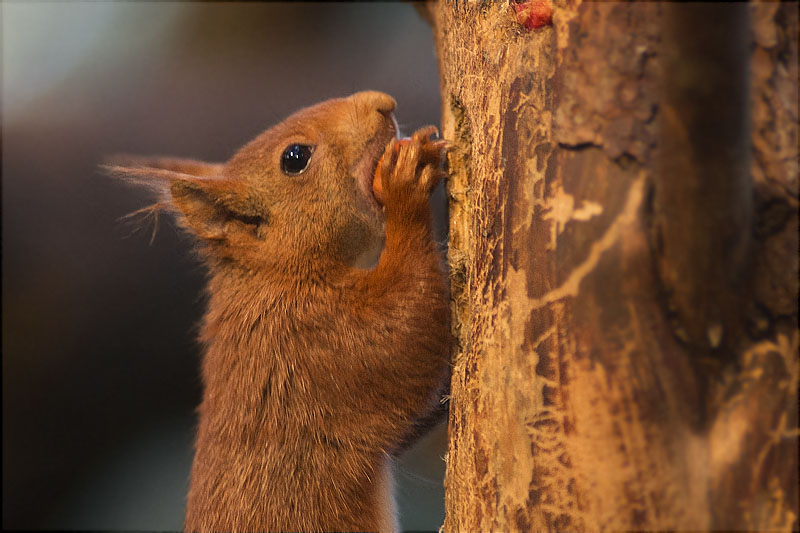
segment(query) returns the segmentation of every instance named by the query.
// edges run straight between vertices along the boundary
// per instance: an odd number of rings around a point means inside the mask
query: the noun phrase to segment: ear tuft
[[[153,223],[153,227],[150,242],[150,246],[154,242],[158,227],[160,211],[172,209],[172,205],[162,202],[158,202],[132,212],[120,217],[119,221],[131,222],[134,228],[133,233],[137,232],[148,218],[152,217]],[[136,216],[141,216],[140,220],[133,220]]]
[[[255,230],[268,220],[268,210],[259,196],[251,192],[243,182],[223,177],[224,165],[186,159],[168,158],[144,158],[128,156],[115,156],[100,168],[107,174],[137,186],[145,188],[156,194],[157,203],[131,214],[156,214],[161,210],[168,209],[180,215],[185,225],[201,238],[216,240],[224,238],[226,231],[226,221],[233,219],[250,226]]]
[[[149,191],[155,195],[156,203],[133,212],[122,218],[128,219],[140,215],[153,215],[154,221],[153,239],[154,239],[159,212],[166,210],[183,216],[193,228],[193,216],[201,205],[214,203],[207,196],[200,200],[200,193],[203,187],[222,180],[224,164],[204,162],[190,159],[159,157],[142,157],[126,155],[116,155],[108,158],[100,168],[105,174]],[[194,191],[194,203],[189,195],[189,191]]]
[[[222,177],[224,165],[220,163],[211,163],[190,159],[162,157],[143,157],[124,154],[117,154],[107,158],[100,168],[107,175],[121,179],[136,186],[145,188],[155,193],[160,201],[169,203],[169,188],[171,183],[178,179],[189,179],[195,177]]]
[[[100,168],[105,174],[124,181],[135,186],[144,188],[154,193],[160,201],[169,201],[169,187],[171,182],[182,177],[192,177],[190,176],[167,170],[148,167],[109,165],[101,165]]]
[[[186,158],[165,157],[161,156],[145,157],[126,154],[116,154],[106,158],[105,163],[107,165],[114,166],[158,169],[172,171],[197,177],[205,177],[222,176],[224,168],[224,163],[210,163],[198,160]]]

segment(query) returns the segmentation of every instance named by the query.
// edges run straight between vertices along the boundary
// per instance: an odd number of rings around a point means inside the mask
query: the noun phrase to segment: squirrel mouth
[[[393,114],[391,117],[392,121],[389,127],[375,135],[368,143],[364,151],[364,155],[357,165],[356,173],[358,185],[363,195],[372,209],[378,212],[383,212],[383,205],[376,197],[373,188],[373,183],[379,160],[389,142],[396,137],[398,129]]]

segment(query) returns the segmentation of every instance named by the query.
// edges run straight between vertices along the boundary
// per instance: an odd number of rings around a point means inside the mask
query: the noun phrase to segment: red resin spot
[[[553,11],[552,6],[549,0],[529,0],[512,4],[516,13],[517,21],[528,30],[537,29],[552,24],[552,17]]]

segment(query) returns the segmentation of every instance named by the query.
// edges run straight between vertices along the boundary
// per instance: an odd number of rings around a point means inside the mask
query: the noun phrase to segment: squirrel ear
[[[245,183],[223,177],[222,172],[224,165],[185,159],[165,158],[144,158],[125,156],[117,156],[109,161],[126,165],[108,164],[101,167],[106,173],[138,186],[142,186],[156,193],[158,202],[146,210],[170,209],[181,215],[188,227],[200,237],[216,241],[225,237],[226,222],[233,219],[246,224],[259,225],[267,221],[268,211],[257,196],[249,194]]]
[[[187,225],[199,236],[206,239],[217,240],[224,238],[225,233],[224,222],[226,218],[225,211],[220,202],[217,193],[207,179],[175,179],[170,184],[170,190],[171,202],[174,207],[183,217]]]
[[[198,236],[208,239],[215,240],[224,238],[228,229],[228,223],[234,221],[248,226],[253,230],[268,222],[269,212],[262,199],[251,191],[244,182],[225,178],[209,178],[197,177],[189,179],[174,179],[170,185],[170,192],[173,205],[184,217],[189,225]]]
[[[106,174],[123,180],[136,186],[145,188],[156,194],[158,201],[166,207],[171,205],[170,185],[173,181],[182,179],[189,180],[200,178],[222,177],[224,165],[217,163],[210,163],[189,159],[157,157],[145,157],[125,155],[116,155],[107,158],[100,168]]]
[[[210,183],[223,178],[199,177],[197,173],[210,172],[211,165],[195,161],[190,165],[186,165],[186,160],[170,160],[168,164],[164,158],[153,159],[123,156],[110,159],[109,164],[101,165],[101,170],[106,174],[150,191],[156,196],[156,203],[126,216],[148,213],[153,214],[157,218],[158,213],[163,210],[171,211],[180,216],[189,228],[199,236],[212,239],[222,238],[221,224],[212,222],[221,218],[214,208],[215,202],[210,191]],[[194,173],[180,172],[185,169]],[[149,166],[156,163],[161,166]]]

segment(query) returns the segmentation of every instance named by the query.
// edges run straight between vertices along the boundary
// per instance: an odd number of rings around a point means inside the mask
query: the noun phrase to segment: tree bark
[[[677,529],[787,529],[798,528],[797,451],[798,321],[797,12],[791,4],[694,5],[647,3],[587,3],[571,0],[555,4],[552,26],[528,30],[509,3],[440,1],[426,6],[435,34],[441,79],[443,136],[456,144],[450,156],[450,252],[453,322],[458,345],[453,361],[446,482],[446,531],[495,531]]]

